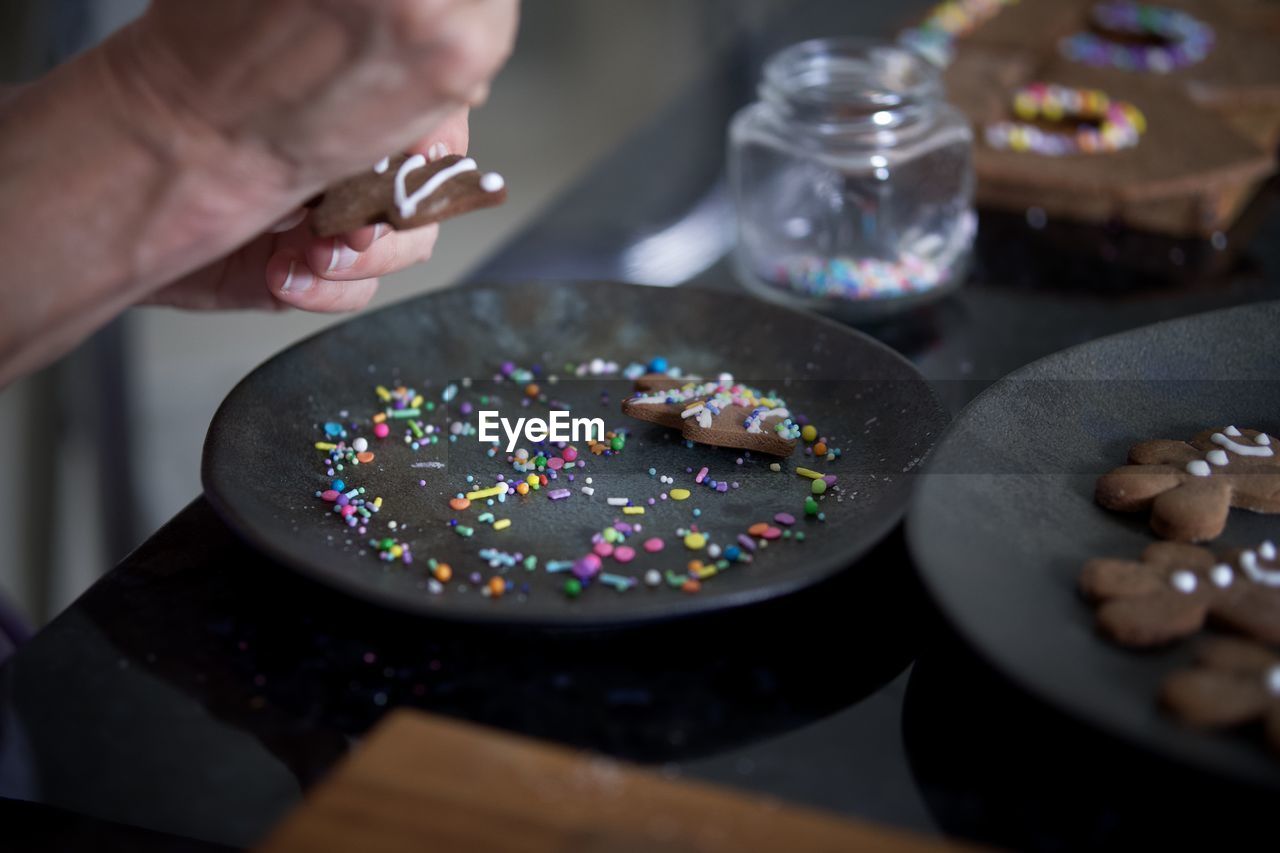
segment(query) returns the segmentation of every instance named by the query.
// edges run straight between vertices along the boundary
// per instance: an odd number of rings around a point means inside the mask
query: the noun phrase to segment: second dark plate
[[[1238,424],[1280,434],[1280,370],[1274,339],[1280,324],[1280,303],[1264,303],[1172,321],[1105,338],[1044,358],[1007,377],[982,394],[957,419],[921,477],[907,524],[909,546],[928,588],[956,629],[1003,674],[1058,708],[1148,750],[1233,778],[1280,788],[1280,759],[1269,753],[1258,732],[1200,733],[1178,725],[1159,709],[1157,699],[1162,678],[1191,659],[1191,640],[1159,651],[1139,652],[1117,647],[1095,633],[1092,608],[1077,593],[1076,579],[1085,560],[1103,555],[1136,558],[1153,539],[1145,518],[1107,512],[1092,500],[1096,476],[1124,462],[1130,445],[1151,438],[1186,439],[1205,427]],[[1280,535],[1280,518],[1233,510],[1222,544],[1249,546]]]

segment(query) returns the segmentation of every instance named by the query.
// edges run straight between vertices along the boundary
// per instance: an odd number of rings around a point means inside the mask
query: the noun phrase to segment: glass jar
[[[750,289],[772,299],[814,308],[851,320],[872,318],[932,298],[958,286],[966,273],[977,222],[973,209],[972,130],[964,115],[944,101],[939,70],[916,52],[897,45],[843,38],[808,41],[790,47],[767,60],[759,88],[759,100],[739,111],[729,128],[729,176],[737,210],[738,240],[735,256],[740,277]]]

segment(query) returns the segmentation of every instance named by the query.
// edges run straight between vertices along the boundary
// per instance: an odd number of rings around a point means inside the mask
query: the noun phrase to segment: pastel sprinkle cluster
[[[904,251],[896,261],[867,257],[861,258],[839,257],[830,258],[810,257],[793,259],[777,266],[774,272],[775,281],[795,291],[811,296],[835,300],[870,301],[930,291],[950,278],[950,269],[914,253]]]

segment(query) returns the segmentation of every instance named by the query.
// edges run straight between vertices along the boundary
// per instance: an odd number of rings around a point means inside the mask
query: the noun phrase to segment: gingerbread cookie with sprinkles
[[[1203,546],[1160,541],[1147,547],[1138,561],[1105,557],[1088,561],[1083,568],[1079,583],[1082,593],[1097,604],[1096,619],[1100,631],[1119,644],[1132,647],[1155,647],[1199,632],[1208,622],[1258,640],[1280,644],[1280,568],[1274,543],[1265,542],[1257,548],[1233,552],[1219,557]]]
[[[369,225],[384,223],[397,230],[417,228],[480,209],[500,205],[506,198],[505,181],[496,172],[481,173],[473,159],[452,155],[431,161],[421,154],[387,157],[369,171],[333,185],[312,202],[311,223],[317,237],[331,237]]]
[[[1271,437],[1266,432],[1229,427],[1205,430],[1188,441],[1158,440],[1143,442],[1130,449],[1128,464],[1099,477],[1095,492],[1097,502],[1108,509],[1125,512],[1150,511],[1150,527],[1162,538],[1188,542],[1200,542],[1215,539],[1222,533],[1231,507],[1267,514],[1280,513],[1280,458],[1276,455]]]
[[[775,395],[735,382],[727,376],[714,381],[685,381],[674,385],[661,377],[649,375],[637,380],[637,393],[622,402],[622,412],[630,417],[679,430],[684,438],[702,444],[755,451],[774,456],[790,456],[800,436],[800,427],[793,420],[783,400]]]

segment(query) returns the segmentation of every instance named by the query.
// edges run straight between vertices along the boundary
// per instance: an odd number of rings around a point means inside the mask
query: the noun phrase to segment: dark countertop
[[[172,849],[180,837],[238,847],[258,840],[387,708],[406,704],[663,767],[664,771],[708,779],[917,830],[1039,849],[1248,837],[1271,812],[1252,795],[1141,754],[1032,701],[987,668],[940,621],[917,583],[899,531],[842,576],[789,598],[714,617],[624,631],[539,633],[447,626],[380,611],[281,570],[248,551],[198,498],[0,668],[0,795],[41,805],[7,805],[6,822],[65,847],[124,837],[120,849]],[[1280,297],[1280,220],[1271,189],[1225,241],[1225,249],[1055,223],[1036,231],[1013,215],[984,215],[973,281],[951,298],[870,330],[917,362],[954,411],[991,381],[1040,356],[1115,331],[1216,307]],[[825,29],[887,30],[888,22],[849,21],[840,4],[819,2],[763,33],[749,31],[709,73],[492,259],[476,278],[656,280],[693,274],[692,284],[734,290],[728,267],[705,243],[726,210],[717,186],[726,118],[747,96],[759,59],[776,44]],[[656,267],[633,248],[647,237],[673,242],[689,226],[704,239],[678,263]],[[118,823],[152,831],[145,842]],[[659,164],[670,181],[651,180]]]

